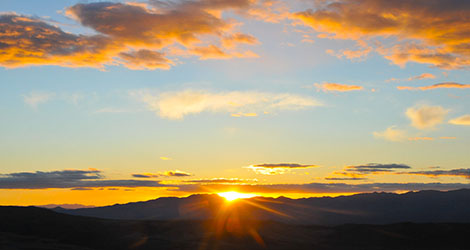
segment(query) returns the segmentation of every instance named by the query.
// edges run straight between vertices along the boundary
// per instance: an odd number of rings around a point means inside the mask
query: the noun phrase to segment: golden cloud
[[[470,67],[470,51],[468,30],[470,21],[470,6],[464,1],[450,1],[444,0],[428,1],[424,0],[412,1],[399,0],[395,1],[383,0],[338,0],[336,1],[316,1],[315,9],[310,9],[292,14],[291,18],[298,20],[319,32],[323,32],[322,36],[336,39],[369,40],[376,44],[377,51],[396,64],[403,65],[409,62],[426,63],[437,67],[450,69]],[[379,42],[378,38],[383,38]]]
[[[459,117],[458,117],[449,121],[450,124],[459,125],[470,126],[470,115],[464,115]]]
[[[167,58],[173,56],[171,47],[180,46],[186,55],[197,56],[201,59],[217,59],[257,57],[256,53],[238,48],[239,44],[253,45],[258,43],[257,39],[250,35],[236,32],[236,24],[232,19],[224,18],[222,14],[225,11],[233,11],[242,15],[248,15],[250,9],[256,9],[267,4],[271,6],[275,1],[259,0],[198,0],[196,1],[179,1],[169,2],[151,1],[145,4],[104,2],[77,4],[66,9],[66,14],[76,20],[82,25],[93,29],[98,35],[84,35],[68,33],[59,28],[39,19],[15,14],[0,14],[0,66],[11,68],[33,65],[55,65],[67,67],[90,67],[103,68],[107,65],[122,65],[131,69],[168,69],[174,65],[175,59]]]
[[[314,85],[318,90],[322,90],[325,92],[333,91],[340,92],[345,92],[357,90],[361,90],[364,88],[361,86],[355,85],[351,85],[335,83],[330,83],[326,82],[321,84],[315,83]]]

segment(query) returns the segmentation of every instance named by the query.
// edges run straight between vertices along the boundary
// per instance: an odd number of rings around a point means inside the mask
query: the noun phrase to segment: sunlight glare
[[[224,198],[228,201],[230,202],[238,199],[249,198],[255,197],[257,195],[253,194],[245,193],[241,193],[233,191],[228,191],[230,192],[226,192],[216,193],[220,196]]]

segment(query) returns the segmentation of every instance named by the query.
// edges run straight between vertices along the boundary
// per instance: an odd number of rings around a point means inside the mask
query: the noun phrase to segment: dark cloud
[[[160,173],[154,173],[156,174],[151,173],[147,173],[133,174],[132,176],[136,178],[149,178],[168,177],[184,177],[193,176],[193,174],[178,170],[170,170],[172,171],[167,171]]]
[[[469,179],[470,179],[470,169],[453,169],[451,170],[440,170],[422,171],[406,172],[402,172],[402,174],[408,174],[419,175],[435,177],[445,176],[456,177],[463,177]]]
[[[346,171],[350,171],[354,172],[363,173],[392,172],[397,169],[410,169],[411,167],[407,165],[403,164],[383,164],[372,163],[364,165],[348,166],[344,170]]]
[[[31,172],[24,172],[5,174],[0,175],[0,189],[36,189],[59,188],[69,188],[77,190],[83,190],[84,188],[105,187],[160,187],[165,186],[157,181],[127,180],[104,180],[100,170],[92,169],[87,170],[66,170],[45,172],[41,171]]]

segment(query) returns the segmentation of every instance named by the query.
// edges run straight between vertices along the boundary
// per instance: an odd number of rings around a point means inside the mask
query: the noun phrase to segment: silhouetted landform
[[[281,197],[276,199],[259,197],[240,200],[230,204],[217,195],[194,195],[184,198],[160,198],[155,200],[102,207],[68,210],[59,208],[54,211],[75,215],[112,219],[141,220],[200,220],[215,219],[223,209],[228,209],[239,214],[246,219],[259,220],[271,220],[298,224],[339,225],[348,223],[365,224],[385,224],[407,222],[423,223],[462,222],[470,223],[470,189],[461,189],[447,192],[437,191],[429,191],[409,192],[404,194],[386,193],[367,193],[348,196],[298,199],[292,199]]]
[[[88,208],[93,208],[97,206],[93,206],[78,204],[47,204],[45,205],[41,205],[36,207],[49,208],[55,208],[60,207],[66,209],[71,209]]]
[[[252,249],[275,249],[356,250],[392,250],[415,249],[430,250],[437,249],[448,250],[469,249],[468,236],[470,232],[470,224],[446,223],[437,224],[433,223],[421,224],[405,223],[386,225],[368,225],[354,224],[335,226],[297,225],[271,221],[253,221],[240,218],[233,215],[205,221],[190,221],[182,220],[166,221],[112,220],[62,214],[47,209],[34,207],[0,207],[0,249],[5,250],[21,249],[62,250],[116,250],[133,249],[137,250],[158,249],[215,249],[219,250]]]

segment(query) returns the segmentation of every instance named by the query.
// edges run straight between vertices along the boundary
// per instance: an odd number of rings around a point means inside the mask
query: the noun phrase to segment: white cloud
[[[311,97],[285,93],[273,93],[250,91],[211,92],[210,91],[186,89],[181,91],[175,91],[153,94],[149,91],[141,91],[131,92],[131,95],[136,97],[148,105],[148,108],[161,117],[169,119],[183,119],[185,115],[196,114],[203,112],[224,113],[242,113],[247,114],[262,113],[265,111],[296,110],[323,105],[319,102]]]
[[[433,106],[422,105],[418,106],[411,107],[406,110],[406,114],[411,121],[413,126],[419,129],[432,129],[437,125],[443,122],[445,117],[449,111],[440,106]]]
[[[23,100],[25,103],[33,108],[37,108],[38,105],[47,102],[55,96],[55,93],[45,92],[32,92],[27,95],[23,95]]]
[[[399,142],[397,141],[402,141],[406,140],[407,136],[405,131],[403,130],[397,129],[396,126],[390,126],[392,127],[388,127],[385,131],[379,132],[373,132],[373,134],[375,138],[384,139],[390,141]]]

